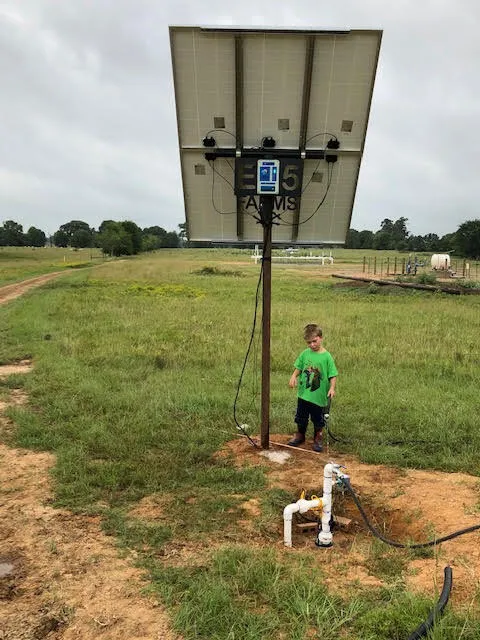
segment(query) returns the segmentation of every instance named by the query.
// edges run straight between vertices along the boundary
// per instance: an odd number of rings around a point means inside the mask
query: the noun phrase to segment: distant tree
[[[346,236],[345,248],[356,249],[360,248],[360,235],[358,231],[354,229],[349,229]]]
[[[421,252],[425,251],[425,241],[422,236],[410,235],[406,243],[406,250],[413,252]]]
[[[69,243],[71,247],[76,248],[82,248],[91,247],[93,243],[93,236],[91,230],[79,229],[74,231],[70,239]]]
[[[144,228],[142,232],[146,235],[152,235],[160,238],[164,238],[167,232],[165,229],[159,226],[151,226],[153,227]]]
[[[440,247],[440,239],[438,235],[434,233],[429,233],[423,236],[424,244],[424,251],[435,252],[439,251]]]
[[[67,245],[56,245],[59,246],[72,246],[77,248],[82,247],[88,247],[92,246],[93,234],[93,230],[85,221],[73,220],[60,226],[59,231],[63,233],[67,236]],[[73,240],[74,236],[76,240]],[[62,238],[63,243],[63,235]]]
[[[117,224],[115,221],[111,220],[104,220],[100,225],[98,230],[100,234],[101,233],[104,232],[106,229],[110,224],[116,225]]]
[[[476,219],[476,220],[467,221],[460,225],[456,233],[456,246],[460,254],[467,258],[480,259],[480,220]]]
[[[390,250],[395,248],[394,240],[392,234],[386,231],[381,230],[376,232],[373,239],[373,248],[377,250]]]
[[[393,228],[392,232],[396,242],[401,242],[406,240],[409,234],[406,224],[408,219],[404,217],[401,217],[393,223]]]
[[[6,220],[3,225],[3,232],[2,237],[3,246],[24,246],[24,238],[23,229],[22,225],[11,220]]]
[[[109,254],[112,256],[131,255],[134,253],[134,249],[131,234],[126,231],[124,224],[123,222],[106,221],[101,225],[102,231],[98,233],[96,240],[98,245],[105,254]]]
[[[56,247],[67,247],[69,242],[69,237],[66,232],[59,230],[54,233],[53,237],[53,241]]]
[[[368,230],[363,230],[359,232],[359,237],[360,247],[358,248],[365,249],[372,249],[373,247],[373,242],[374,234],[372,231]]]
[[[453,252],[457,245],[456,238],[456,232],[450,233],[445,235],[440,238],[439,243],[438,250],[442,252]]]
[[[28,246],[39,247],[44,247],[46,243],[46,235],[43,231],[32,226],[28,230],[24,237],[25,244]]]
[[[180,238],[176,232],[174,231],[170,231],[172,232],[167,232],[167,233],[164,239],[163,244],[162,246],[166,248],[178,248],[180,245]]]
[[[140,227],[135,223],[131,221],[124,221],[120,223],[123,227],[123,228],[130,237],[131,238],[132,252],[134,254],[141,252],[142,248],[142,231]]]

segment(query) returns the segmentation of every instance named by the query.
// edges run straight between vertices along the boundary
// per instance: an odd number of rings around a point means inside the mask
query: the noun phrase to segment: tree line
[[[367,230],[359,231],[351,228],[347,234],[345,247],[356,249],[391,250],[414,252],[453,253],[467,258],[480,259],[480,220],[471,220],[460,224],[456,232],[447,234],[441,237],[434,233],[430,233],[423,236],[410,234],[407,228],[408,218],[402,217],[394,221],[387,218],[383,220],[378,231],[374,232]]]
[[[91,227],[85,221],[73,220],[60,226],[58,230],[49,238],[42,230],[32,226],[24,233],[22,225],[12,220],[8,220],[0,226],[0,246],[22,246],[43,247],[49,245],[60,247],[70,247],[75,249],[96,247],[101,249],[103,253],[114,256],[131,255],[162,248],[176,248],[182,245],[184,234],[183,225],[179,225],[180,229],[179,233],[172,231],[167,231],[158,225],[142,229],[135,223],[131,221],[119,221],[107,220],[103,221],[97,230]]]
[[[81,248],[98,247],[105,253],[113,256],[130,255],[162,248],[176,248],[186,244],[186,223],[178,225],[179,232],[167,231],[158,225],[141,229],[135,222],[106,220],[102,222],[98,229],[91,228],[86,222],[74,220],[64,224],[49,238],[42,230],[32,226],[24,234],[22,225],[12,220],[8,220],[0,226],[0,246],[25,246],[42,247],[49,244],[59,247]],[[480,259],[480,220],[471,220],[460,224],[456,232],[447,234],[441,237],[434,233],[430,233],[423,236],[410,234],[407,227],[408,218],[401,217],[394,221],[387,218],[381,222],[380,229],[376,231],[350,229],[347,234],[345,247],[355,249],[391,250],[414,252],[453,253],[467,258]]]

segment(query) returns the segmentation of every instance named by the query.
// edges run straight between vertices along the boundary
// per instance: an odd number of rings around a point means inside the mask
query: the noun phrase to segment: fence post
[[[376,275],[376,266],[377,258],[375,255],[374,260],[374,267],[373,274]]]

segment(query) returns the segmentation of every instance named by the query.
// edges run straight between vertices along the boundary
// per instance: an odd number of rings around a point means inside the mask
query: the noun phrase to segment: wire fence
[[[455,259],[451,260],[449,266],[445,265],[445,269],[438,269],[434,271],[429,260],[406,257],[400,258],[395,257],[369,256],[363,258],[362,270],[364,274],[382,277],[387,277],[416,275],[420,273],[428,273],[435,272],[438,277],[443,277],[447,278],[454,277],[478,281],[480,277],[480,262],[464,259]]]

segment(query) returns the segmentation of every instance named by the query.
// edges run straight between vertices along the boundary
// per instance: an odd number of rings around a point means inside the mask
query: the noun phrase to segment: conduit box
[[[270,159],[268,160],[257,160],[257,195],[279,195],[280,167],[280,160]]]

